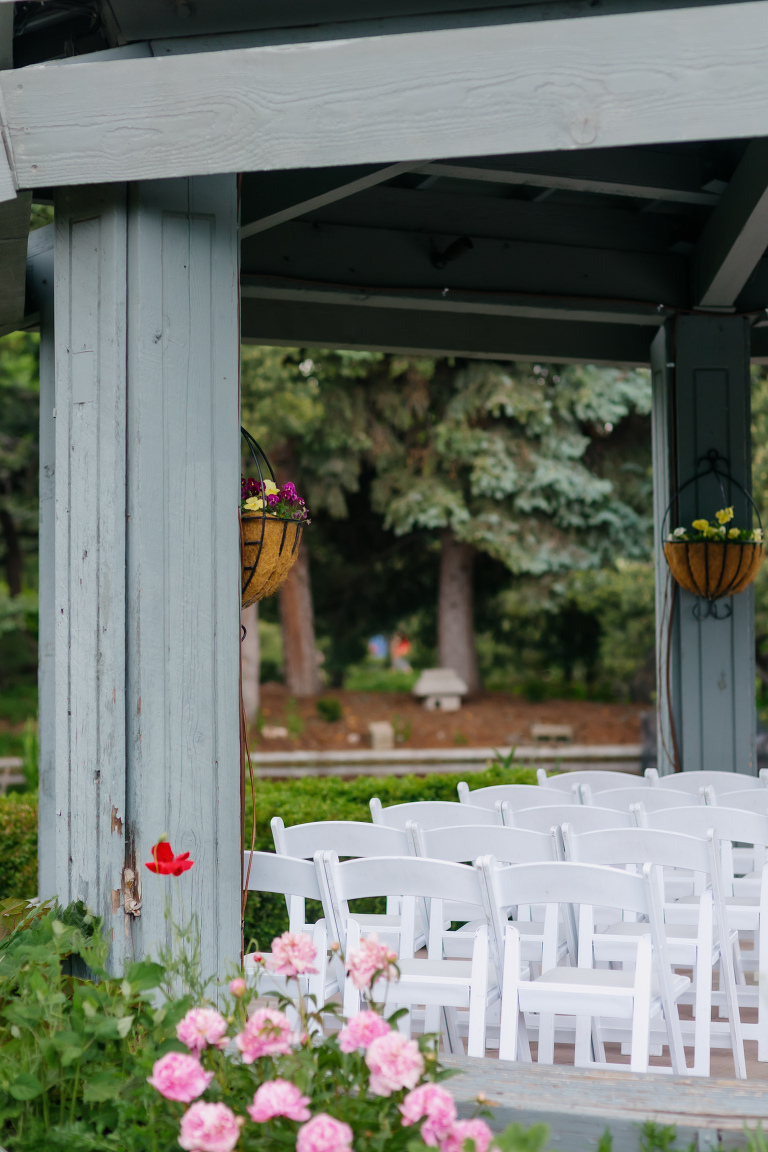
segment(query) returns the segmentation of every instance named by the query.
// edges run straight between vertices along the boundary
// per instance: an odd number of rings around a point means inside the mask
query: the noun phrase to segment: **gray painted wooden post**
[[[685,770],[713,769],[755,774],[757,770],[755,746],[756,717],[755,702],[754,601],[752,589],[720,603],[734,608],[730,619],[695,618],[696,597],[678,587],[675,593],[661,547],[662,517],[676,486],[693,476],[702,457],[713,448],[729,460],[731,475],[749,490],[751,486],[749,322],[741,317],[681,316],[661,329],[652,346],[653,403],[653,452],[655,529],[659,767],[664,772],[674,771],[673,738],[669,722],[670,700],[681,766]],[[699,515],[711,520],[723,501],[715,479],[709,477],[684,491],[679,502],[679,522],[686,526]],[[734,505],[737,524],[751,524],[745,497],[734,487],[729,493],[726,484],[727,502]],[[670,631],[669,616],[674,595],[676,607]]]
[[[80,897],[106,919],[113,937],[112,963],[151,952],[168,939],[162,908],[169,882],[156,879],[143,868],[155,840],[168,833],[175,851],[190,851],[197,865],[181,882],[187,910],[199,913],[205,973],[222,972],[239,954],[239,891],[240,887],[238,682],[239,558],[237,519],[239,456],[236,194],[234,175],[123,186],[68,188],[56,197],[55,690],[55,863],[52,888],[64,901]]]

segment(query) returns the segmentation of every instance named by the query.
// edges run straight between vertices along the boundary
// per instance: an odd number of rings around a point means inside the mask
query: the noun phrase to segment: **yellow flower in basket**
[[[704,519],[693,520],[692,524],[692,528],[700,532],[705,532],[709,527],[709,522]]]
[[[244,511],[255,512],[263,512],[264,506],[261,496],[255,496],[249,498],[244,502],[243,507]],[[270,514],[268,507],[266,510],[267,514]]]
[[[734,517],[734,508],[732,506],[716,511],[716,519],[720,525],[724,525],[731,521]]]
[[[731,528],[728,532],[728,539],[737,539],[740,535],[740,530],[737,528]]]

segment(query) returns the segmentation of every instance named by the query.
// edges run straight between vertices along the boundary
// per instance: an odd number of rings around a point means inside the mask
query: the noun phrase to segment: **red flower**
[[[192,867],[195,862],[189,858],[189,852],[175,856],[168,841],[162,840],[152,847],[153,860],[145,865],[151,872],[163,875],[171,875],[178,876]]]

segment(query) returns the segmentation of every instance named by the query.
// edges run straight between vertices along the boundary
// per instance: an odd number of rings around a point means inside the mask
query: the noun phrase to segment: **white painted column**
[[[166,938],[162,885],[142,867],[159,835],[168,834],[175,851],[190,850],[197,863],[181,887],[200,918],[205,972],[217,972],[239,955],[239,749],[238,704],[239,573],[237,510],[239,470],[236,184],[234,176],[63,190],[56,198],[55,689],[55,890],[63,901],[81,897],[112,926],[116,969],[124,955],[143,955]]]
[[[674,771],[674,739],[669,717],[671,704],[679,761],[683,770],[720,770],[756,774],[755,644],[753,588],[718,603],[720,609],[731,605],[733,614],[726,620],[693,615],[698,598],[678,587],[671,630],[668,623],[673,585],[661,547],[662,517],[675,489],[702,469],[701,459],[713,448],[729,461],[731,476],[751,491],[749,322],[741,317],[683,316],[661,329],[652,346],[657,646],[658,755],[660,772]],[[687,488],[680,497],[679,522],[688,526],[697,515],[711,520],[723,501],[716,480],[710,476]],[[727,501],[735,507],[736,524],[750,524],[748,501],[734,485],[730,492],[725,484]]]

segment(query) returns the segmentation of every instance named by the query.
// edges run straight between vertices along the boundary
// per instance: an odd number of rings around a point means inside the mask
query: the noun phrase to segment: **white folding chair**
[[[552,803],[552,793],[535,785],[496,785],[470,791],[467,783],[462,781],[457,786],[460,803],[464,805],[473,805],[493,809],[500,803],[506,803],[513,810],[518,808],[523,809],[539,806],[546,806]],[[576,784],[570,793],[559,792],[557,802],[561,804],[581,804],[581,798]]]
[[[477,862],[485,882],[487,916],[491,927],[492,954],[500,955],[503,966],[500,1059],[517,1059],[520,1013],[531,1012],[546,1016],[563,1015],[576,1017],[575,1066],[604,1066],[627,1070],[625,1065],[605,1065],[605,1054],[598,1039],[594,1061],[591,1052],[591,1020],[605,1018],[631,1020],[631,1072],[649,1072],[650,1022],[664,1016],[673,1072],[680,1075],[687,1071],[676,1001],[691,987],[689,978],[671,973],[659,895],[651,879],[651,865],[644,865],[642,876],[602,866],[563,862],[499,867],[491,855]],[[533,904],[577,905],[580,909],[578,967],[556,967],[551,946],[540,977],[524,983],[520,978],[520,937],[515,927],[504,920],[503,908],[515,901]],[[594,968],[594,931],[590,926],[590,908],[600,904],[648,918],[647,932],[636,941],[635,971]],[[538,1062],[554,1063],[554,1027],[546,1033],[540,1028]]]
[[[244,855],[244,875],[248,876],[248,890],[278,894],[289,898],[293,896],[321,901],[323,896],[313,862],[278,855],[270,852],[246,851]],[[317,974],[299,977],[299,986],[303,995],[313,995],[318,1008],[339,991],[340,983],[328,970],[327,922],[325,918],[303,929],[303,933],[312,937],[317,953]],[[279,994],[294,1000],[296,993],[295,982],[274,973],[256,963],[254,953],[244,955],[243,966],[246,975],[253,975],[259,967],[263,973],[259,985],[260,994]],[[266,959],[272,954],[266,950],[257,954]],[[292,1022],[299,1020],[297,1014]]]
[[[341,857],[388,856],[403,856],[413,853],[412,839],[405,830],[359,821],[322,821],[286,827],[281,817],[277,816],[270,821],[276,852],[282,855],[312,860],[317,851],[333,850]],[[386,914],[366,913],[355,913],[364,933],[375,931],[399,952],[400,918],[397,899],[389,898]],[[288,898],[288,905],[291,931],[298,932],[308,931],[304,898],[295,895]],[[422,932],[417,934],[416,948],[422,946],[426,940]]]
[[[726,771],[698,770],[674,773],[661,777],[660,783],[663,788],[687,793],[698,798],[700,788],[710,785],[721,791],[749,790],[759,786],[768,786],[768,771],[762,769],[758,777],[745,774]]]
[[[621,787],[655,786],[658,782],[658,772],[654,769],[647,769],[644,777],[634,773],[626,773],[610,770],[580,770],[549,776],[544,768],[539,768],[536,772],[539,786],[554,790],[570,792],[574,785],[589,784],[593,793]]]
[[[456,828],[424,829],[413,820],[409,825],[415,853],[419,857],[456,862],[474,862],[481,856],[490,853],[505,864],[550,861],[556,858],[552,837],[548,833],[528,831],[507,827],[463,826],[457,836]],[[460,905],[452,901],[443,905],[443,926],[431,917],[429,957],[470,957],[477,928],[486,922],[484,906]],[[513,910],[515,923],[522,938],[522,962],[540,963],[542,958],[544,925],[532,919],[530,907]],[[567,952],[567,941],[564,933],[559,943],[558,958],[563,958]],[[456,930],[450,930],[450,921],[468,921]]]
[[[752,812],[763,815],[768,815],[768,788],[764,787],[743,788],[727,793],[723,793],[710,784],[701,790],[705,803],[709,806],[719,806]],[[733,846],[733,864],[734,872],[742,877],[759,881],[762,868],[766,861],[765,851],[760,848],[746,848]],[[752,894],[759,894],[759,886],[752,885]],[[750,891],[750,886],[741,886],[748,895]]]
[[[704,838],[713,827],[721,843],[721,858],[728,926],[740,933],[750,933],[753,943],[753,953],[734,951],[738,996],[741,1007],[757,1007],[758,1023],[742,1022],[744,1039],[756,1039],[758,1044],[758,1061],[768,1061],[768,1003],[764,1003],[768,992],[768,863],[763,868],[760,877],[747,880],[735,878],[733,873],[732,846],[734,842],[742,842],[764,851],[768,845],[768,816],[717,806],[677,808],[655,813],[645,812],[641,803],[634,808],[635,817],[640,826],[683,833]],[[674,902],[674,917],[681,922],[695,923],[697,895],[681,897]],[[758,985],[748,985],[744,982],[743,969],[758,972]],[[714,1002],[722,1004],[722,996],[716,996]]]
[[[546,807],[534,808],[512,812],[505,808],[504,813],[505,824],[516,829],[527,830],[548,834],[553,827],[558,827],[566,821],[571,822],[578,832],[594,831],[604,828],[614,828],[629,827],[634,825],[628,809],[624,812],[592,806],[572,805],[556,805]]]
[[[402,897],[403,930],[398,982],[387,983],[380,979],[373,989],[373,999],[386,1001],[388,1006],[406,1006],[409,1012],[398,1023],[402,1031],[409,1033],[411,1011],[416,1004],[426,1006],[425,1028],[431,1031],[442,1008],[446,1046],[451,1052],[463,1051],[458,1032],[456,1009],[468,1010],[467,1054],[483,1057],[485,1050],[486,1009],[500,998],[496,982],[489,984],[488,939],[485,923],[476,930],[471,960],[413,959],[413,929],[408,937],[405,926],[414,924],[416,898],[429,902],[431,918],[442,924],[442,902],[457,900],[474,906],[483,905],[482,887],[476,870],[463,864],[408,857],[366,858],[339,862],[336,853],[328,852],[316,856],[316,866],[323,869],[326,919],[333,922],[334,936],[347,956],[359,945],[359,925],[349,913],[349,901],[377,896],[397,895]],[[348,977],[344,986],[344,1015],[348,1017],[360,1010],[360,993]]]
[[[369,803],[374,824],[405,830],[409,820],[415,820],[422,826],[428,828],[477,824],[493,825],[502,823],[501,806],[489,808],[446,801],[416,801],[383,807],[378,797],[373,797]]]
[[[597,795],[597,804],[603,808],[610,808],[628,813],[631,803],[643,802],[649,812],[680,806],[685,807],[695,802],[690,795],[669,791],[660,786],[657,787],[635,788],[627,787],[602,791]],[[594,803],[590,786],[586,784],[581,786],[583,805],[589,805]]]
[[[674,967],[694,968],[695,1020],[693,1030],[694,1062],[692,1074],[710,1076],[710,1047],[722,1047],[722,1033],[726,1032],[725,1041],[732,1050],[737,1078],[746,1079],[746,1067],[733,964],[733,946],[736,934],[728,928],[718,839],[712,830],[706,840],[675,832],[644,829],[627,829],[578,834],[566,823],[561,829],[566,859],[574,862],[615,866],[641,866],[647,862],[655,866],[654,880],[659,886],[659,899],[663,907],[669,959]],[[704,891],[700,898],[698,924],[679,924],[670,919],[674,907],[665,904],[661,869],[689,868],[712,881],[712,891]],[[633,961],[638,937],[647,931],[647,924],[622,920],[610,924],[594,937],[594,956],[597,961]],[[711,1022],[713,968],[720,965],[720,989],[725,991],[730,1023],[724,1028]],[[684,1036],[689,1029],[688,1021],[680,1023]],[[716,933],[713,937],[713,909]]]

